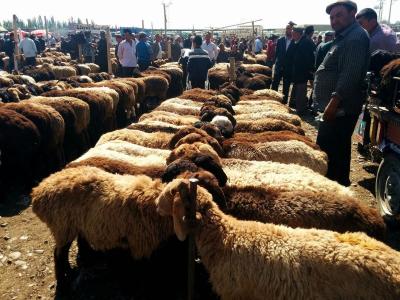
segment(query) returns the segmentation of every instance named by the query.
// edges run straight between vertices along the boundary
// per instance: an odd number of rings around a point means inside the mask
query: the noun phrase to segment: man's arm
[[[119,61],[120,63],[123,58],[123,44],[119,44],[118,48],[117,57]]]

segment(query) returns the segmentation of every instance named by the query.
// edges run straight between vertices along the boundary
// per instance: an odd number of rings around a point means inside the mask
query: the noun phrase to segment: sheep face
[[[210,123],[216,125],[220,130],[223,136],[227,138],[232,137],[234,129],[233,125],[229,119],[225,116],[215,116]]]
[[[157,211],[160,215],[165,216],[173,216],[173,222],[174,230],[179,240],[184,241],[188,233],[187,227],[185,223],[185,209],[184,204],[179,193],[180,191],[187,192],[188,190],[189,181],[187,180],[177,179],[167,185],[156,201]]]

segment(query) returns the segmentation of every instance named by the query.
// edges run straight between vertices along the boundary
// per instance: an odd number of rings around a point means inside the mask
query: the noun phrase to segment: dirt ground
[[[59,299],[66,298],[56,292],[53,265],[53,240],[47,228],[32,212],[29,198],[16,191],[4,202],[0,201],[0,299]],[[144,299],[144,297],[134,297],[129,292],[121,291],[115,282],[120,280],[110,268],[98,265],[96,271],[86,272],[82,268],[75,286],[75,291],[72,291],[72,299]],[[352,156],[351,176],[352,184],[351,188],[357,197],[372,206],[376,205],[374,197],[374,180],[377,169],[377,164],[369,162],[359,155],[356,149],[356,145],[354,141]],[[309,136],[315,139],[317,131],[315,122],[313,118],[307,117],[303,125]],[[388,243],[394,248],[399,249],[399,232],[391,232],[391,238]],[[70,261],[74,264],[76,253],[76,246],[71,250]],[[135,288],[140,288],[140,284],[136,284]],[[154,285],[154,289],[159,288]]]

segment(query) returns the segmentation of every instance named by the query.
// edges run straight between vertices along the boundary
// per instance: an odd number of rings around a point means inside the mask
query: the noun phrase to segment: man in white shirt
[[[260,54],[263,48],[263,44],[262,43],[261,38],[262,37],[258,36],[255,41],[255,51],[254,49],[255,54]]]
[[[20,42],[19,47],[20,51],[24,54],[25,61],[25,65],[30,66],[28,65],[34,66],[36,63],[37,48],[33,40],[31,39],[26,35],[22,41]]]
[[[122,77],[132,77],[134,72],[135,68],[137,68],[136,47],[136,41],[132,37],[132,33],[130,29],[124,30],[125,38],[118,46],[118,58],[120,63],[122,67]]]
[[[211,33],[209,32],[208,31],[205,37],[205,40],[202,45],[201,48],[207,52],[212,62],[214,63],[218,57],[219,49],[211,40]]]

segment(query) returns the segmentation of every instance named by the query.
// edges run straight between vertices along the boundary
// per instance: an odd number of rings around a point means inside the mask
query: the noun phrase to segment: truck
[[[368,115],[361,118],[358,128],[358,134],[360,138],[359,145],[363,150],[364,155],[366,148],[370,158],[380,163],[376,176],[375,185],[375,195],[379,211],[386,222],[391,225],[398,225],[400,220],[400,76],[391,76],[390,93],[385,93],[386,97],[383,99],[373,84],[374,78],[374,74],[368,74],[367,78],[368,84],[368,99],[363,113]],[[367,139],[369,145],[362,145]]]

